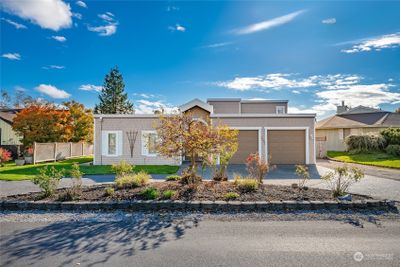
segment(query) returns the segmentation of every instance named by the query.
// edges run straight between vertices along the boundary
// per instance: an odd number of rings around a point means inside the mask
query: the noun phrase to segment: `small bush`
[[[168,190],[164,192],[163,193],[163,198],[166,199],[171,199],[176,195],[176,191],[172,190]]]
[[[400,158],[400,145],[388,145],[385,150],[386,150],[386,154],[387,153],[394,156],[399,156]]]
[[[170,175],[166,177],[165,180],[168,181],[179,181],[183,178],[181,176],[177,175]]]
[[[11,160],[12,159],[11,154],[11,152],[6,149],[2,148],[0,148],[0,165],[1,167],[4,166],[4,163]]]
[[[127,174],[123,176],[118,177],[114,180],[118,188],[131,188],[143,186],[148,183],[151,178],[151,176],[142,170],[141,172],[134,174]]]
[[[224,199],[227,201],[231,200],[235,200],[239,198],[241,196],[238,193],[234,192],[229,192],[224,195]]]
[[[381,134],[384,138],[386,141],[388,145],[400,145],[400,128],[387,128],[381,132]]]
[[[348,151],[353,151],[354,153],[379,151],[384,149],[386,145],[386,141],[382,136],[370,135],[351,135],[347,137],[345,141],[347,148]]]
[[[70,175],[72,180],[72,187],[67,189],[67,194],[71,196],[72,200],[77,199],[80,194],[81,194],[82,190],[82,179],[81,179],[84,174],[84,173],[80,171],[80,168],[78,163],[73,163],[71,170],[69,172]]]
[[[356,167],[349,169],[346,165],[342,165],[344,166],[334,168],[334,171],[329,172],[320,178],[327,182],[331,188],[333,197],[336,197],[345,195],[348,188],[353,184],[360,181],[364,176],[364,174],[362,170]]]
[[[106,187],[104,190],[104,195],[107,196],[113,196],[115,192],[114,188],[112,187]]]
[[[37,185],[41,188],[43,192],[43,196],[46,197],[53,195],[58,186],[59,182],[63,176],[64,170],[58,170],[53,166],[50,167],[46,166],[39,169],[39,174],[35,176],[32,180],[33,183]]]
[[[121,161],[117,164],[113,164],[112,166],[112,170],[115,172],[117,177],[120,177],[128,174],[132,172],[134,167],[134,166],[130,164],[125,161]]]
[[[305,187],[306,182],[310,179],[310,175],[308,169],[308,167],[304,165],[296,165],[296,171],[295,171],[297,175],[300,178],[298,184],[298,188],[301,189]]]
[[[149,199],[151,200],[159,198],[160,194],[160,193],[157,189],[152,187],[148,187],[141,191],[141,195],[147,199]]]
[[[247,157],[246,162],[246,168],[249,174],[252,178],[257,179],[260,184],[263,183],[263,179],[270,169],[270,167],[268,161],[261,159],[261,158],[258,153],[254,153],[256,154],[251,154]]]
[[[259,183],[256,179],[249,177],[242,178],[240,175],[235,175],[234,179],[234,183],[240,191],[247,192],[256,191],[258,188]]]

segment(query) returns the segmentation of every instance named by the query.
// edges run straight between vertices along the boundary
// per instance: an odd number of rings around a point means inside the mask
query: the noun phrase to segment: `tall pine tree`
[[[125,86],[122,75],[119,71],[118,67],[114,67],[105,77],[103,87],[100,95],[99,96],[100,103],[95,105],[94,112],[98,114],[129,114],[134,113],[133,104],[128,100],[128,96],[124,90]]]

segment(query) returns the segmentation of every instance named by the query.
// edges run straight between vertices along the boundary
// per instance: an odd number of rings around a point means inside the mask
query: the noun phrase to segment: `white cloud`
[[[321,21],[323,22],[321,23],[326,24],[335,24],[336,22],[336,18],[328,18]]]
[[[142,97],[143,98],[149,99],[150,98],[154,98],[158,96],[154,94],[140,93],[134,93],[133,95]]]
[[[11,25],[12,25],[17,29],[26,29],[28,28],[24,25],[16,22],[9,19],[3,18],[0,19],[10,24]]]
[[[51,38],[59,42],[65,42],[67,39],[63,36],[51,36]]]
[[[81,1],[77,1],[76,4],[77,5],[84,8],[87,8],[87,6],[85,2]]]
[[[372,38],[366,39],[359,41],[357,41],[355,45],[348,49],[344,49],[340,51],[342,52],[347,53],[354,53],[372,51],[372,50],[379,51],[385,48],[394,48],[400,46],[400,33],[395,33]]]
[[[179,7],[173,6],[167,6],[167,10],[166,8],[167,12],[174,11],[178,11],[179,9]]]
[[[221,42],[219,43],[215,43],[207,45],[200,47],[201,48],[218,48],[227,46],[233,44],[233,42]]]
[[[267,20],[257,23],[253,24],[240,28],[238,28],[231,31],[234,33],[240,35],[245,34],[249,34],[261,31],[266,30],[288,23],[306,11],[307,10],[298,10],[300,11],[293,12],[286,15]]]
[[[80,20],[82,19],[82,14],[81,13],[77,13],[73,12],[72,15],[74,17]]]
[[[183,26],[179,24],[174,25],[176,26],[169,26],[168,29],[173,32],[173,31],[177,31],[184,32],[186,31],[186,27]]]
[[[71,11],[70,6],[61,0],[38,0],[34,1],[28,0],[3,0],[1,3],[2,8],[6,11],[10,13],[18,16],[24,19],[30,20],[31,22],[40,26],[40,27],[57,31],[63,28],[67,28],[71,27],[72,23],[72,15]]]
[[[165,113],[176,113],[179,109],[168,103],[164,103],[164,102],[159,100],[157,101],[151,101],[144,99],[140,99],[142,100],[135,101],[134,105],[136,114],[154,114],[154,111],[159,110],[164,110]]]
[[[102,88],[102,86],[98,86],[90,84],[84,84],[79,87],[80,90],[87,91],[92,91],[101,92]]]
[[[98,14],[98,17],[105,21],[113,22],[114,21],[114,17],[113,19],[114,15],[112,13],[108,12],[104,14]]]
[[[19,60],[21,59],[21,55],[18,53],[6,53],[1,56],[4,58],[6,58],[12,60]]]
[[[54,65],[48,65],[50,66],[45,66],[41,68],[43,69],[47,69],[45,70],[52,69],[64,69],[65,67],[66,66]]]
[[[100,36],[109,36],[115,34],[117,30],[117,25],[115,24],[108,24],[110,25],[100,26],[94,27],[88,26],[88,30],[90,31],[99,33]]]
[[[57,88],[57,87],[51,85],[41,84],[39,86],[35,87],[36,90],[53,98],[58,99],[62,99],[70,97],[71,95],[65,91]]]
[[[298,90],[292,90],[292,93],[296,94],[300,94],[302,93]]]

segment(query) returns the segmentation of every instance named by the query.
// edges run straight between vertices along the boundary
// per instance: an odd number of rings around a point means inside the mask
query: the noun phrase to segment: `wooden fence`
[[[326,139],[327,141],[326,137],[316,137],[316,141],[315,139],[316,145],[316,158],[325,158],[327,156]]]
[[[37,143],[35,142],[33,147],[34,151],[33,158],[33,163],[43,162],[48,161],[54,161],[66,159],[76,157],[92,155],[93,153],[93,144],[87,143],[81,142],[83,143],[74,143],[70,142],[66,143],[57,143],[59,142],[51,143]]]

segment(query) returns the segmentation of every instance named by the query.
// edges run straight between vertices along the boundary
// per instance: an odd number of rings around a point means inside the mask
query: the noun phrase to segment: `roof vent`
[[[345,102],[343,101],[342,101],[340,106],[337,106],[337,110],[336,114],[340,114],[345,112],[349,110],[349,108],[346,104],[345,106]]]

